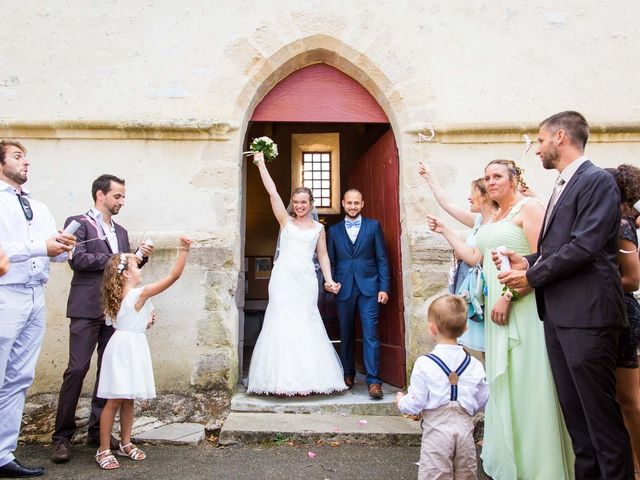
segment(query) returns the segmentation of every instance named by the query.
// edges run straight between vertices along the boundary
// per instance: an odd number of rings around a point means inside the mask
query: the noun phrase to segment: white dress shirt
[[[438,365],[431,359],[423,355],[416,360],[412,373],[408,393],[399,402],[398,406],[401,412],[407,414],[417,414],[425,410],[431,410],[450,403],[451,387],[449,379]],[[458,396],[457,400],[461,407],[471,415],[484,408],[488,398],[489,390],[484,369],[481,363],[472,356],[470,364],[460,376],[458,382]],[[442,360],[451,371],[455,371],[465,358],[466,354],[462,346],[454,345],[437,344],[432,352]]]
[[[362,225],[362,218],[360,214],[357,218],[353,219],[349,218],[350,217],[345,217],[345,229],[352,243],[355,243],[359,232]],[[359,227],[353,226],[347,229],[347,222],[361,222]]]
[[[95,208],[91,208],[89,215],[97,224],[97,228],[101,228],[101,232],[102,233],[98,232],[98,236],[105,237],[108,242],[113,253],[120,253],[118,247],[118,243],[116,233],[115,225],[112,218],[109,224],[105,223],[103,215],[100,211]]]
[[[27,198],[33,212],[33,218],[30,222],[26,219],[18,197],[19,191],[7,183],[0,181],[0,244],[12,263],[10,270],[4,276],[0,277],[0,285],[18,284],[28,286],[38,286],[48,282],[50,261],[64,262],[69,258],[66,252],[52,259],[47,256],[46,240],[56,235],[57,231],[54,219],[46,205],[32,198],[27,190],[22,189],[23,196]]]
[[[561,195],[563,190],[582,164],[588,160],[587,156],[581,156],[569,164],[565,168],[558,176],[563,179],[564,183],[560,189],[559,197]]]

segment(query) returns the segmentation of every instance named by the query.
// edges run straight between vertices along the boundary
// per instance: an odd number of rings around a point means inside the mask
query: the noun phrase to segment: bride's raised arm
[[[266,190],[269,195],[273,212],[281,227],[284,227],[288,219],[289,215],[283,202],[277,191],[276,185],[270,175],[264,161],[264,154],[261,152],[256,152],[254,156],[254,162],[257,166],[263,183]]]

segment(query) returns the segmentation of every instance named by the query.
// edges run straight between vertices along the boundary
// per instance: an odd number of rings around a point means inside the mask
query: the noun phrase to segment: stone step
[[[138,434],[133,433],[133,442],[157,445],[197,445],[205,439],[205,431],[203,425],[195,423],[173,423],[148,430]]]
[[[231,412],[223,424],[219,438],[219,444],[226,445],[240,443],[246,444],[255,443],[296,441],[306,443],[313,443],[317,441],[385,445],[400,445],[411,446],[420,445],[421,435],[420,423],[412,419],[399,416],[357,415],[312,413],[308,414],[238,412]]]
[[[291,413],[311,414],[309,413],[390,416],[396,416],[400,415],[395,403],[395,395],[400,389],[391,385],[383,384],[384,399],[374,400],[369,397],[365,377],[359,374],[356,378],[356,383],[352,389],[325,395],[320,395],[285,397],[263,396],[250,395],[240,392],[233,396],[231,402],[231,412],[238,412]]]

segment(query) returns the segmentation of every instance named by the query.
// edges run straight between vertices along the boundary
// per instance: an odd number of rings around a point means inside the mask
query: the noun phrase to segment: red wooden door
[[[349,188],[356,188],[362,192],[364,199],[363,216],[378,220],[382,226],[389,263],[391,280],[391,290],[388,303],[380,306],[378,333],[381,345],[380,356],[380,377],[386,382],[403,388],[406,384],[406,364],[404,327],[401,254],[400,245],[400,222],[398,193],[399,177],[398,154],[393,132],[389,130],[366,152],[356,161],[349,173]],[[362,371],[362,340],[359,322],[357,322],[357,357],[358,369]]]

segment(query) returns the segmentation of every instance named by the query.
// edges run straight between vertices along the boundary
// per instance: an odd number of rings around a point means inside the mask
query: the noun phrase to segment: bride
[[[280,239],[279,254],[273,268],[269,285],[269,300],[264,319],[264,323],[255,347],[251,361],[248,380],[248,393],[286,395],[305,395],[313,393],[329,393],[346,389],[343,377],[343,370],[336,352],[328,337],[317,306],[318,296],[318,283],[312,258],[316,251],[325,282],[325,288],[336,293],[341,286],[333,281],[327,252],[324,226],[312,219],[313,197],[310,189],[301,186],[292,191],[290,211],[286,208],[266,167],[262,153],[256,153],[254,159],[271,202],[273,212],[280,225]]]

